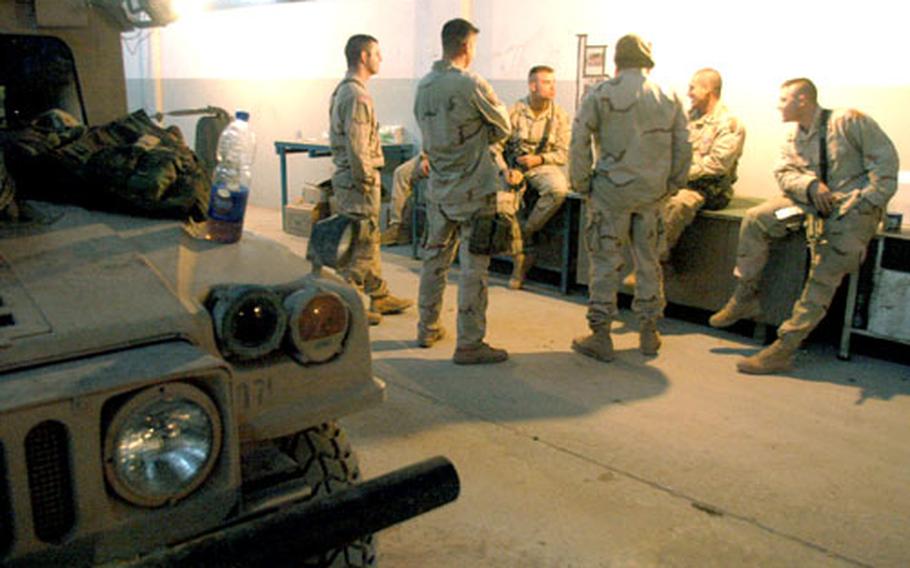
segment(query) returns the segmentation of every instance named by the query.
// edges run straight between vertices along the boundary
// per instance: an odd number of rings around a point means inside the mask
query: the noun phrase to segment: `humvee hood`
[[[89,211],[80,208],[46,204],[33,204],[42,215],[57,220],[29,225],[0,225],[0,370],[31,366],[181,337],[217,355],[211,322],[203,302],[212,285],[231,283],[280,284],[303,278],[307,263],[282,246],[250,234],[234,245],[217,245],[186,236],[179,222],[144,219]]]

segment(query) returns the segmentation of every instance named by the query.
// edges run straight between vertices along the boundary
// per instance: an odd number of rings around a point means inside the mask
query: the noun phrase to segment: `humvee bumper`
[[[445,457],[435,457],[364,482],[317,500],[282,503],[280,507],[251,518],[244,519],[188,542],[167,548],[138,559],[107,565],[122,567],[138,567],[283,565],[290,559],[300,559],[341,546],[367,534],[376,532],[454,501],[460,492],[460,483],[454,465]]]

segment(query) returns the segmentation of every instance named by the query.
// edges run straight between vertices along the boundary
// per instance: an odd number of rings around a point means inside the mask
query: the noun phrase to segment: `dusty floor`
[[[564,297],[545,286],[517,292],[506,289],[504,278],[491,278],[488,341],[509,350],[512,359],[500,365],[463,368],[450,363],[455,341],[450,337],[431,349],[418,349],[415,342],[417,315],[413,309],[371,329],[375,374],[388,383],[388,403],[344,420],[368,478],[441,453],[457,464],[463,491],[456,503],[380,533],[380,563],[387,567],[723,566],[910,565],[910,367],[856,355],[850,363],[837,360],[833,346],[812,345],[798,356],[799,369],[785,376],[749,377],[735,373],[736,358],[754,352],[759,345],[748,338],[673,319],[663,321],[664,345],[658,358],[646,358],[638,352],[634,319],[625,314],[623,325],[614,325],[618,359],[606,365],[571,352],[570,338],[585,332],[583,296]],[[384,272],[394,293],[416,299],[419,265],[400,247],[383,250]],[[302,254],[306,240],[281,233],[278,211],[252,208],[247,229],[281,240]],[[444,313],[445,326],[454,334],[456,286],[450,278]]]

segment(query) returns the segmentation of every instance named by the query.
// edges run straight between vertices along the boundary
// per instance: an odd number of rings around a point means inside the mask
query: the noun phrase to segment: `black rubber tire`
[[[303,431],[291,437],[287,447],[287,452],[299,465],[304,478],[313,490],[312,499],[323,497],[358,482],[361,477],[357,458],[343,429],[334,422],[330,422]],[[373,567],[377,566],[375,536],[369,535],[352,542],[348,545],[304,560],[302,566],[309,568],[324,568]]]

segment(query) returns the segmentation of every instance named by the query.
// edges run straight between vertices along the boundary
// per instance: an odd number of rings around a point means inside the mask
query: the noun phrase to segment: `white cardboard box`
[[[314,204],[298,201],[299,202],[290,203],[285,206],[284,213],[285,225],[284,229],[287,233],[299,236],[309,237],[311,233]]]

